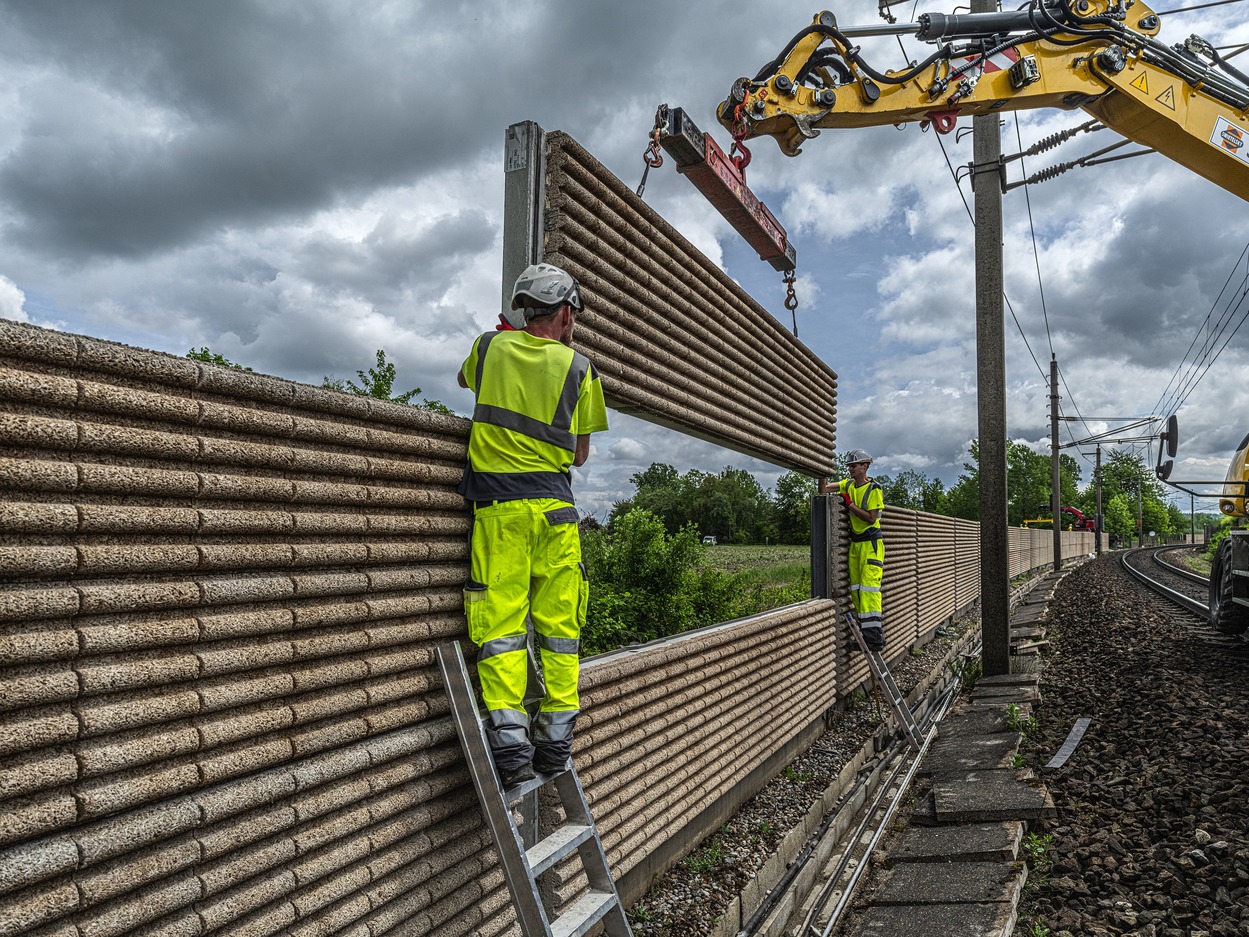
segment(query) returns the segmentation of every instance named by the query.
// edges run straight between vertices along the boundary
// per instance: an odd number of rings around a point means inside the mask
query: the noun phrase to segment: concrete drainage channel
[[[890,776],[888,757],[900,731],[892,717],[871,736],[814,803],[709,931],[712,937],[778,937],[792,933],[806,915],[828,866],[847,848],[845,840]],[[989,874],[1005,884],[1004,900],[977,901],[974,894],[956,897],[952,905],[943,903],[939,894],[917,895],[916,903],[930,912],[917,915],[925,921],[918,932],[900,916],[918,917],[905,896],[886,897],[878,915],[860,902],[853,922],[842,922],[843,933],[903,934],[920,933],[935,922],[931,915],[980,913],[967,933],[1008,935],[1013,925],[1015,904],[1026,873],[1016,859],[1023,824],[1008,829],[989,809],[968,816],[993,820],[967,832],[975,842],[963,848],[981,851],[996,864]],[[1007,709],[1013,705],[1011,720],[1030,714],[1029,703],[1035,696],[1035,673],[980,680],[969,701],[958,706],[984,731],[1001,733],[1007,730]],[[979,628],[973,624],[905,697],[922,726],[943,703],[943,699],[959,691],[950,685],[961,678],[965,658],[978,655]],[[1012,641],[1033,639],[1038,627],[1038,613],[1061,576],[1037,576],[1012,589]],[[1027,778],[999,766],[987,770],[995,782],[1014,782],[1015,796],[1005,798],[1003,809],[1016,813],[1016,806],[1053,810],[1042,788],[1039,795],[1018,794],[1018,789],[1035,790]],[[903,849],[925,851],[911,830],[917,825],[942,822],[933,816],[931,771],[919,786],[927,803],[916,802],[905,836],[913,838]],[[944,755],[935,748],[929,757],[946,769],[958,763],[957,750],[969,744],[969,736],[950,723]],[[990,745],[996,765],[1001,765],[1004,737],[999,733]],[[933,827],[945,849],[954,849],[951,829]],[[922,874],[930,877],[937,867],[929,862]],[[988,848],[981,840],[987,836],[998,845]],[[819,926],[805,933],[820,935]],[[982,789],[972,777],[972,789]]]

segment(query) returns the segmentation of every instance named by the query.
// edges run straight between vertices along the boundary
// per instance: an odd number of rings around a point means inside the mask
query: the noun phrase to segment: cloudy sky
[[[400,391],[413,386],[467,415],[471,402],[454,375],[473,338],[495,322],[500,294],[503,140],[507,125],[525,119],[571,134],[628,184],[636,185],[656,104],[683,105],[704,129],[715,129],[714,109],[734,80],[772,59],[816,11],[782,4],[781,11],[647,1],[222,0],[176,3],[157,0],[0,1],[0,316],[179,354],[204,345],[255,370],[319,384],[324,376],[352,377],[382,347],[398,367]],[[1094,419],[1180,411],[1180,476],[1221,477],[1232,450],[1249,429],[1249,328],[1231,338],[1198,384],[1191,369],[1222,316],[1243,316],[1249,205],[1156,154],[1072,172],[1005,195],[1009,436],[1048,452],[1048,362],[1052,351],[1061,363],[1063,414],[1090,418],[1069,428],[1068,442],[1115,426]],[[755,141],[749,183],[787,227],[798,250],[799,337],[840,374],[838,445],[871,449],[883,474],[914,468],[953,483],[976,433],[973,235],[962,192],[949,171],[971,160],[971,136],[940,138],[911,126],[825,132],[791,160],[767,140]],[[576,481],[582,508],[600,513],[631,490],[627,477],[655,460],[687,468],[749,467],[770,487],[776,469],[618,415]],[[751,252],[668,162],[650,175],[645,198],[788,325],[780,276]],[[1203,0],[1158,0],[1169,45],[1197,32],[1220,48],[1249,43],[1249,2],[1185,11]],[[1003,153],[1088,119],[1081,111],[1004,115]],[[1118,138],[1106,129],[1024,162],[1027,173],[1084,155]],[[905,65],[896,39],[873,39],[863,47],[879,70]],[[835,7],[842,26],[879,23],[875,2]],[[907,39],[906,57],[924,58],[932,49]],[[952,12],[951,5],[917,4],[918,11]]]

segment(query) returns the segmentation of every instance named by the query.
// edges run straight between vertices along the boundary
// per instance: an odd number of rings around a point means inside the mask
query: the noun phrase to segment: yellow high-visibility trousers
[[[465,610],[471,640],[480,647],[477,666],[485,704],[492,720],[487,734],[499,770],[511,771],[534,759],[534,742],[545,767],[561,764],[571,752],[572,731],[578,711],[579,637],[586,617],[588,583],[581,557],[576,508],[569,504],[549,497],[482,504],[475,509],[470,556],[470,580],[465,589]],[[526,617],[532,620],[546,689],[530,739],[529,718],[523,703],[527,687]]]
[[[882,587],[885,549],[883,539],[872,541],[849,543],[848,560],[852,599],[864,637],[871,643],[870,629],[878,629],[883,641]]]

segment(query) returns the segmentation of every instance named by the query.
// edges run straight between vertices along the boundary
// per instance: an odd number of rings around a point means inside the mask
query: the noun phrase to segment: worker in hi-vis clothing
[[[835,493],[839,495],[850,516],[851,531],[848,560],[852,599],[865,643],[873,651],[884,650],[885,644],[881,592],[885,552],[879,517],[884,507],[882,487],[866,476],[873,457],[863,449],[854,449],[847,454],[847,465],[851,478],[832,483],[821,480],[819,490],[821,494]]]
[[[487,735],[497,769],[505,786],[565,768],[571,753],[574,722],[578,713],[579,640],[588,602],[588,583],[581,556],[577,511],[573,505],[570,468],[587,462],[590,433],[607,430],[605,402],[598,374],[588,358],[571,348],[575,319],[583,306],[577,281],[562,269],[546,263],[528,266],[514,286],[510,310],[497,330],[478,336],[458,375],[460,385],[474,391],[475,401],[465,474],[458,490],[472,505],[474,517],[470,545],[470,577],[463,592],[470,639],[480,647],[477,666],[489,720]],[[532,728],[524,704],[528,672],[526,617],[532,621],[547,689]]]

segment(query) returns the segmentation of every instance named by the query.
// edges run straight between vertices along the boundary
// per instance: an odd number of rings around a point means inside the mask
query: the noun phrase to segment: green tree
[[[970,462],[963,462],[963,472],[946,494],[946,513],[950,516],[970,520],[979,521],[979,449],[978,440],[972,440],[969,447]]]
[[[1145,533],[1152,529],[1160,536],[1169,536],[1178,531],[1187,531],[1188,523],[1186,517],[1181,521],[1171,511],[1169,503],[1165,499],[1166,489],[1156,478],[1152,469],[1140,458],[1118,450],[1111,450],[1102,464],[1102,502],[1105,507],[1105,530],[1120,535],[1125,539],[1138,537],[1138,499],[1140,504],[1139,514],[1146,518]],[[1113,501],[1121,505],[1129,519],[1127,524],[1112,527],[1110,505]],[[1086,488],[1081,497],[1091,513],[1096,497],[1095,478]]]
[[[672,466],[662,463],[653,463],[643,472],[634,474],[630,480],[638,487],[634,497],[614,503],[609,519],[609,527],[635,509],[644,510],[660,518],[670,535],[691,525],[702,535],[712,534],[725,543],[760,543],[777,537],[776,508],[770,495],[749,472],[729,466],[719,473],[712,474],[693,469],[680,476]]]
[[[947,498],[943,483],[938,479],[930,479],[921,471],[908,469],[900,473],[896,479],[890,480],[883,493],[887,505],[934,513],[945,513],[948,508]]]
[[[1152,499],[1142,502],[1142,514],[1144,526],[1142,536],[1148,540],[1150,532],[1154,532],[1157,542],[1164,542],[1175,530],[1171,515],[1165,503]]]
[[[451,413],[450,409],[437,400],[424,399],[418,403],[412,403],[413,398],[421,393],[421,388],[417,387],[400,394],[394,393],[394,383],[396,376],[396,366],[386,360],[386,352],[382,349],[376,349],[376,367],[357,371],[359,384],[349,379],[343,380],[329,374],[324,377],[322,386],[328,389],[359,396],[405,404],[442,413]]]
[[[778,542],[793,544],[810,543],[810,504],[817,491],[817,480],[791,470],[777,479],[774,500]]]
[[[202,362],[231,368],[239,371],[252,372],[252,368],[238,364],[217,353],[213,353],[207,346],[203,346],[198,349],[192,349],[187,352],[186,358]]]
[[[1048,507],[1051,499],[1051,471],[1049,458],[1036,453],[1025,445],[1007,440],[1007,453],[1008,525],[1019,526],[1025,521],[1049,513]]]
[[[776,539],[775,505],[768,493],[748,471],[727,466],[716,475],[700,473],[690,509],[691,518],[703,535],[712,534],[724,542],[748,544]]]
[[[673,466],[663,463],[652,463],[645,471],[633,474],[630,479],[637,489],[634,497],[615,504],[609,517],[609,526],[635,508],[645,510],[659,517],[668,531],[674,533],[690,522],[689,505],[693,472],[683,478]]]
[[[1121,492],[1114,495],[1108,500],[1104,499],[1103,524],[1105,533],[1117,536],[1125,540],[1135,537],[1136,523],[1135,497],[1131,498],[1125,493]]]
[[[1165,505],[1167,510],[1169,519],[1169,528],[1171,536],[1181,535],[1187,535],[1190,531],[1190,518],[1188,513],[1173,503],[1168,503]]]

